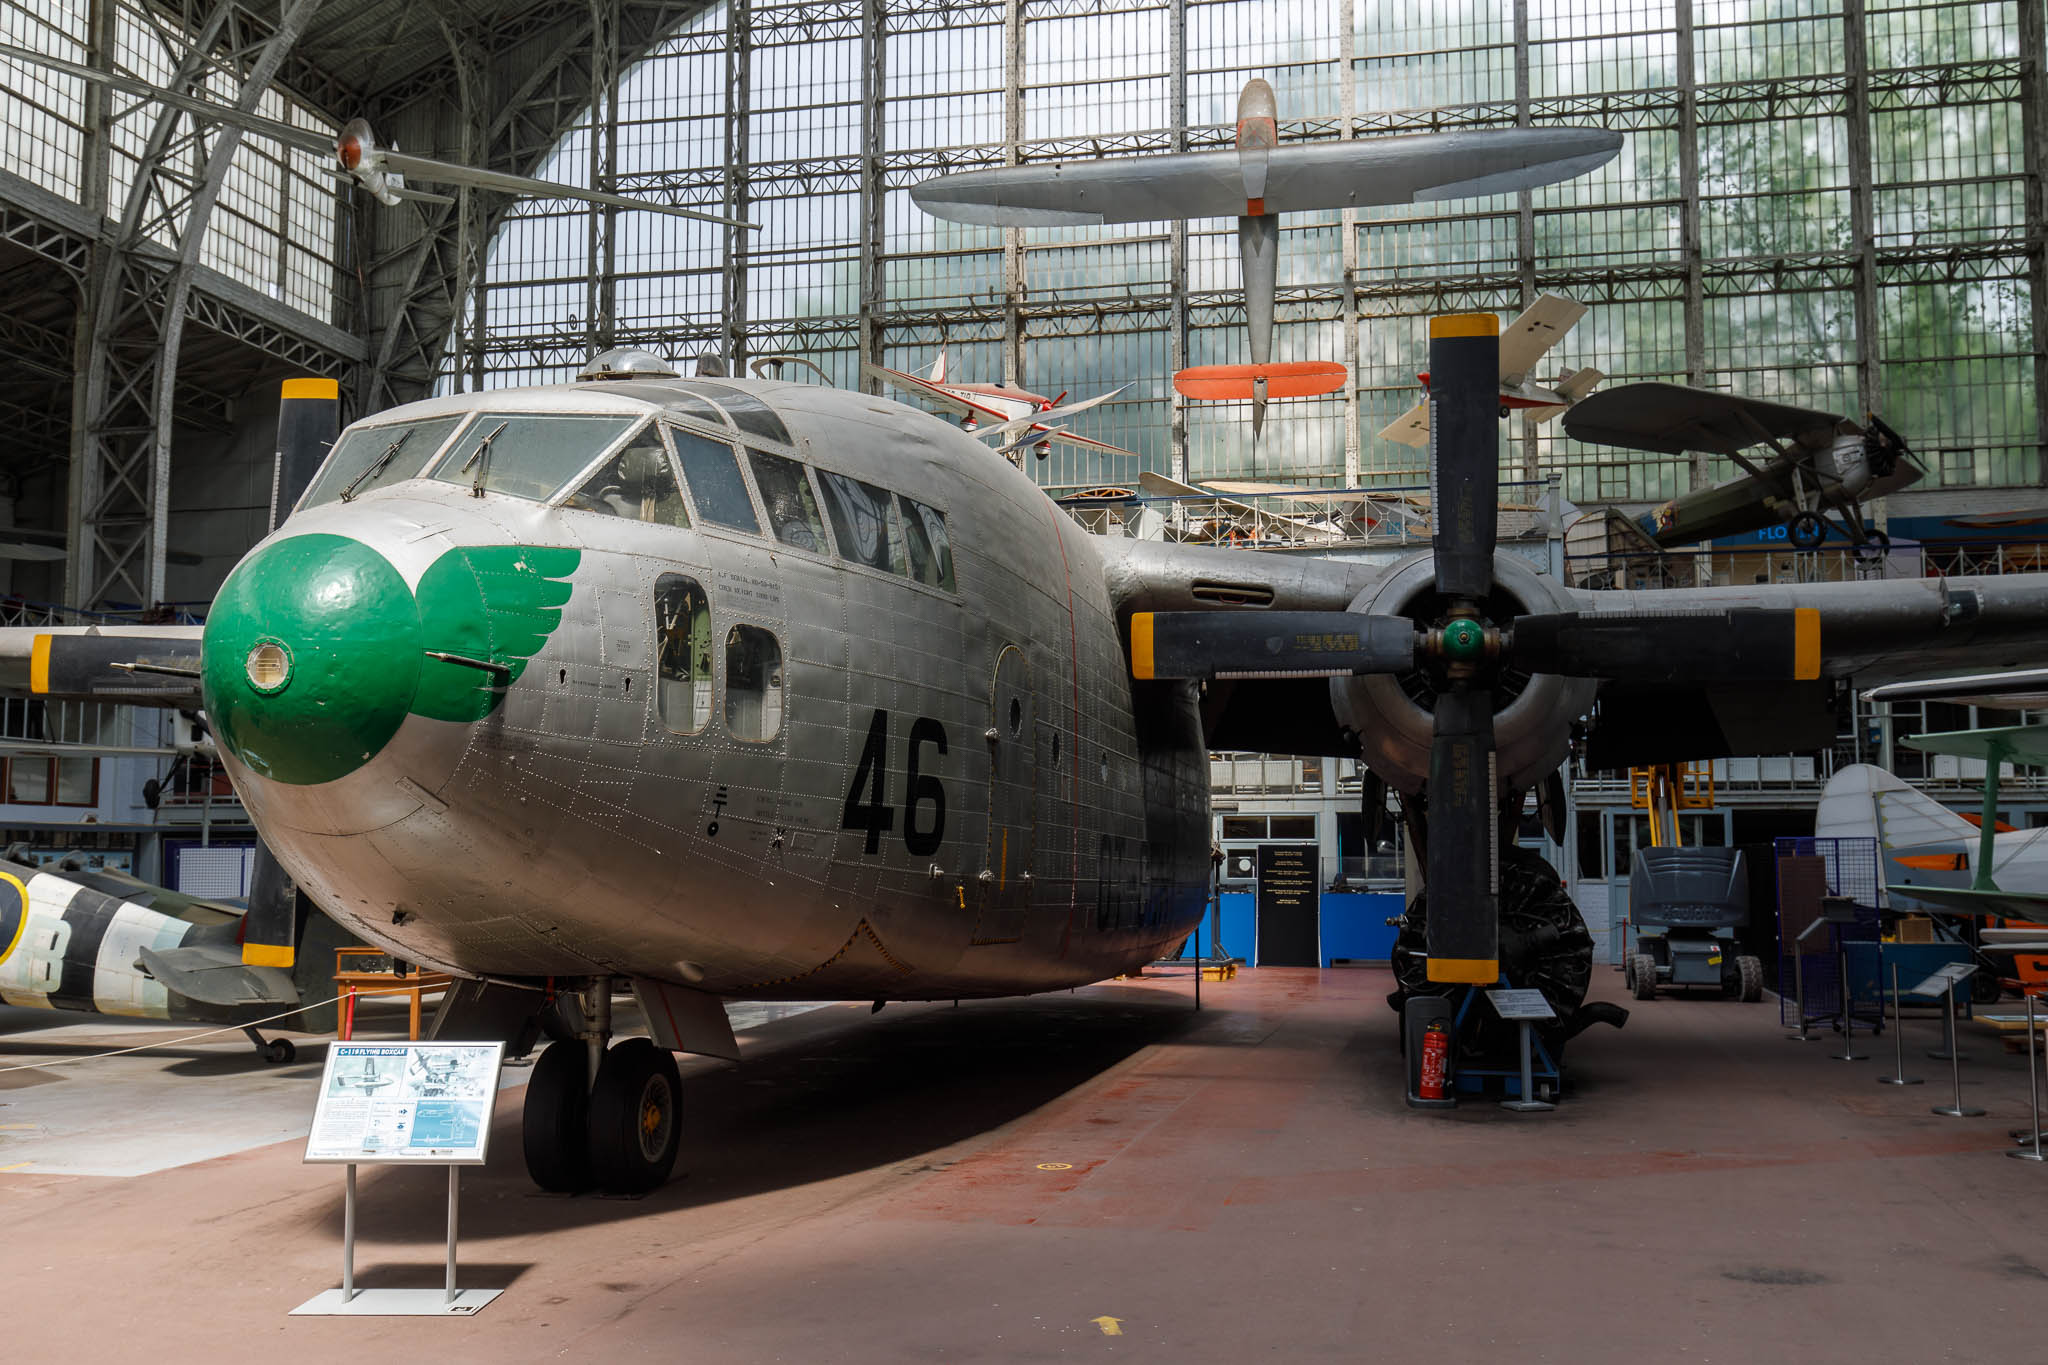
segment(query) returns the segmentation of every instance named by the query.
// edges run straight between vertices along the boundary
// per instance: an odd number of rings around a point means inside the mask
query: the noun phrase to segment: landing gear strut
[[[681,1080],[672,1055],[646,1038],[628,1038],[611,1046],[611,981],[600,977],[584,992],[583,1025],[574,1038],[558,1040],[542,1053],[528,1084],[523,1114],[523,1146],[530,1176],[544,1190],[565,1194],[594,1189],[605,1194],[640,1195],[659,1187],[671,1174],[679,1148]]]
[[[289,1039],[279,1038],[266,1040],[254,1026],[246,1026],[242,1030],[256,1048],[266,1063],[275,1065],[292,1063],[296,1058],[296,1047]]]

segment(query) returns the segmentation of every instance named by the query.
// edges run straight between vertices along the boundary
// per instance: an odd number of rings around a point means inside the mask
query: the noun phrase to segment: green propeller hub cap
[[[362,766],[386,745],[405,719],[418,688],[423,655],[421,621],[412,591],[393,565],[357,539],[313,533],[276,542],[245,559],[227,579],[209,613],[202,644],[202,689],[216,738],[249,768],[276,781],[303,786],[335,780]]]
[[[1483,654],[1485,645],[1485,631],[1477,622],[1462,617],[1451,621],[1444,627],[1442,636],[1444,653],[1447,658],[1456,661],[1476,660]]]

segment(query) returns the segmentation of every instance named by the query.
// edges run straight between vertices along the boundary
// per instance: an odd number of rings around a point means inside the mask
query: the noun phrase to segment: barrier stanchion
[[[1847,969],[1846,943],[1837,936],[1837,959],[1844,1043],[1844,1051],[1832,1059],[1843,1061],[1859,1061],[1868,1059],[1867,1054],[1854,1054],[1853,1049],[1853,1005]]]
[[[1953,1089],[1953,1103],[1948,1106],[1933,1106],[1930,1111],[1937,1115],[1953,1117],[1966,1117],[1983,1116],[1987,1111],[1981,1108],[1963,1106],[1960,1086],[1959,1051],[1951,1042],[1948,1053],[1951,1062]],[[1955,988],[1961,977],[1951,976],[1948,981],[1944,1001],[1950,1020],[1950,1030],[1953,1037],[1953,1019],[1955,1004]]]
[[[1878,1083],[1899,1086],[1923,1084],[1921,1078],[1906,1077],[1903,1068],[1902,998],[1900,992],[1897,962],[1892,962],[1891,967],[1892,989],[1892,1020],[1895,1038],[1896,1075],[1877,1077]]]
[[[1802,946],[1807,936],[1827,921],[1817,919],[1795,938],[1794,946],[1795,1006],[1798,1018],[1798,1032],[1785,1035],[1787,1040],[1804,1043],[1821,1042],[1820,1036],[1808,1032],[1808,1018],[1803,966],[1805,954]]]
[[[2025,996],[2031,1127],[2031,1142],[2029,1146],[2010,1150],[2005,1154],[2011,1158],[2039,1162],[2048,1160],[2043,1154],[2039,1079],[2037,1065],[2037,1046],[2035,997],[2030,993]]]

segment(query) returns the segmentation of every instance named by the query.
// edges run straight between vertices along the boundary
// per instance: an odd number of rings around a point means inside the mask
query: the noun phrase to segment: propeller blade
[[[1523,671],[1631,682],[1805,681],[1820,677],[1820,614],[1816,608],[1567,613],[1525,616],[1513,621],[1509,657]]]
[[[1333,676],[1404,671],[1414,665],[1416,632],[1407,618],[1336,611],[1266,611],[1250,610],[1134,614],[1131,624],[1132,675],[1140,679],[1171,678],[1228,679]]]
[[[1483,689],[1449,689],[1436,699],[1428,797],[1426,946],[1428,979],[1434,982],[1492,985],[1499,976],[1498,949],[1499,823],[1496,761],[1491,693]]]
[[[1497,412],[1499,403],[1499,318],[1491,312],[1438,316],[1430,320],[1429,428],[1435,577],[1438,591],[1449,597],[1482,600],[1490,593],[1496,537],[1500,434]]]

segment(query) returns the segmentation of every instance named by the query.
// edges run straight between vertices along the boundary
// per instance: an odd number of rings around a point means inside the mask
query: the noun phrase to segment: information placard
[[[1919,996],[1939,996],[1947,993],[1952,983],[1958,983],[1977,971],[1976,965],[1965,962],[1952,962],[1942,966],[1918,984],[1904,993]]]
[[[1502,1020],[1551,1020],[1557,1016],[1540,990],[1495,988],[1484,992]]]
[[[336,1042],[329,1047],[314,1119],[304,1158],[305,1162],[364,1163],[484,1164],[504,1044],[457,1042]]]

